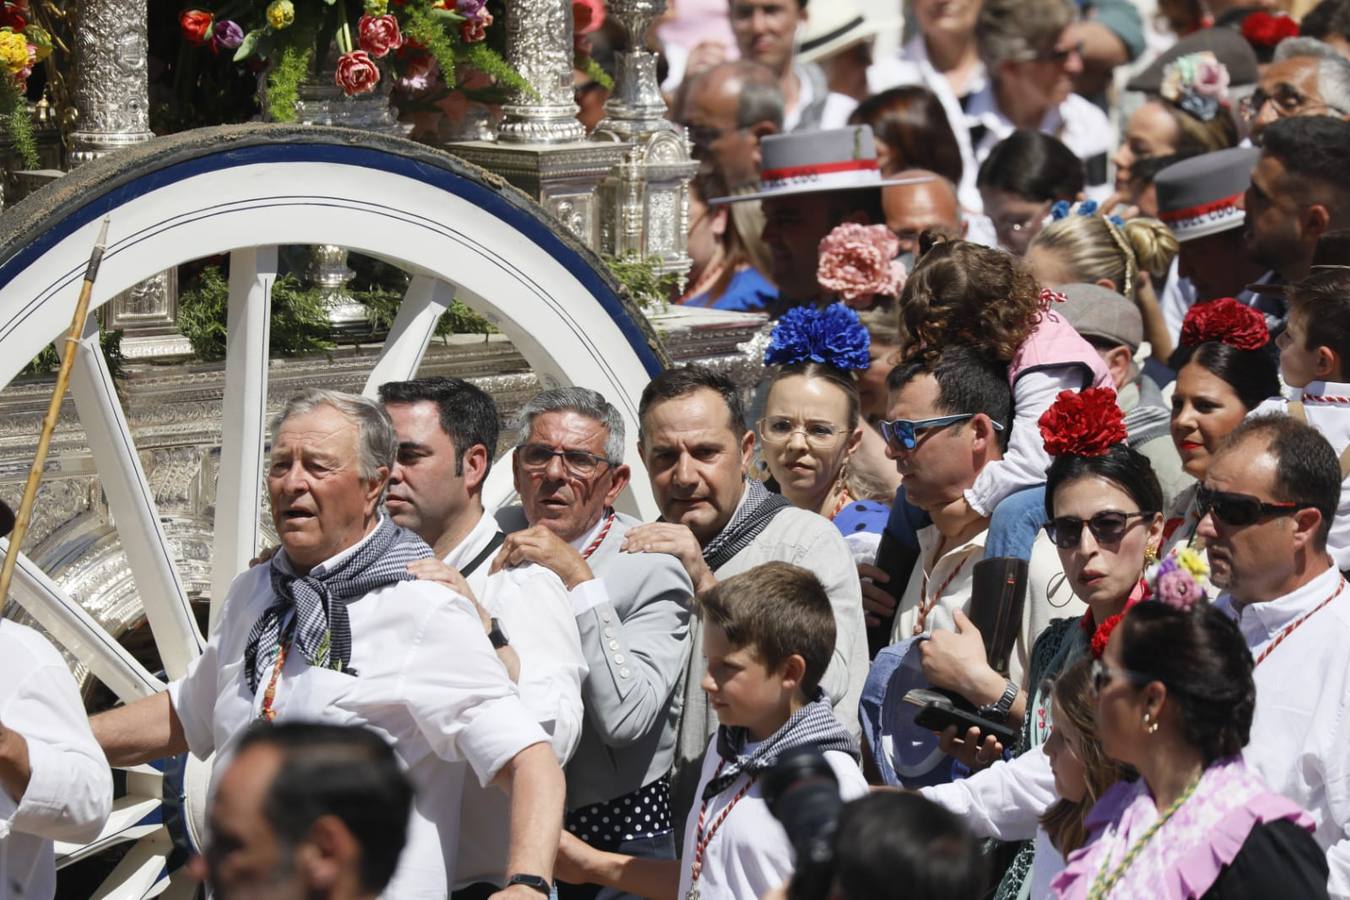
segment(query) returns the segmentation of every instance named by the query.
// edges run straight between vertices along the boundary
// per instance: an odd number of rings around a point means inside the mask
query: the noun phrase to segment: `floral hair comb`
[[[822,287],[837,294],[850,306],[866,308],[877,294],[899,298],[907,276],[904,264],[895,258],[900,250],[900,241],[886,225],[863,225],[855,223],[845,223],[836,227],[820,241],[817,280]]]
[[[1256,350],[1266,345],[1271,340],[1264,315],[1257,310],[1230,297],[1193,305],[1187,312],[1183,321],[1179,340],[1180,346],[1192,346],[1211,341],[1221,342],[1242,350]]]
[[[1229,72],[1212,51],[1203,51],[1179,57],[1164,68],[1160,92],[1161,96],[1202,121],[1209,122],[1218,114],[1219,109],[1228,103]]]
[[[1047,453],[1053,456],[1097,457],[1105,455],[1113,445],[1124,442],[1127,437],[1123,414],[1117,402],[1116,392],[1109,388],[1088,388],[1079,392],[1061,391],[1055,401],[1039,418],[1038,425]]]
[[[766,365],[786,366],[809,361],[825,364],[844,371],[867,369],[870,365],[870,335],[860,321],[856,312],[842,303],[835,303],[823,308],[804,306],[792,308],[780,318],[771,335],[764,359]]]

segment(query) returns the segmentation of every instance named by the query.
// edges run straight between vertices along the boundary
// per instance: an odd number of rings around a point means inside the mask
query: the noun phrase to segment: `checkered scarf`
[[[717,753],[726,762],[718,776],[708,782],[701,797],[706,800],[724,791],[742,774],[756,776],[773,768],[783,753],[799,747],[812,746],[822,752],[834,750],[847,753],[857,760],[860,754],[857,742],[834,715],[830,703],[818,689],[815,699],[793,714],[783,726],[747,756],[742,754],[749,737],[747,729],[739,726],[719,726],[717,736]]]
[[[747,479],[747,496],[728,523],[708,544],[702,551],[706,565],[714,572],[748,546],[769,524],[779,512],[792,506],[790,502],[780,495],[770,493],[759,480]]]
[[[286,640],[293,640],[294,646],[312,666],[346,672],[351,658],[351,633],[346,604],[383,586],[414,578],[407,570],[409,562],[434,556],[431,550],[418,536],[385,518],[356,550],[331,569],[319,575],[298,576],[281,568],[282,553],[275,554],[270,563],[271,586],[277,601],[262,614],[249,633],[245,654],[245,670],[251,692],[256,693],[268,666],[272,664],[279,649]],[[281,630],[288,611],[296,611],[285,634]]]

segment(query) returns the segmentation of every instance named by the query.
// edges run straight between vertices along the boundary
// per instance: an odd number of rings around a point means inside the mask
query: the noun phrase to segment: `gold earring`
[[[1159,560],[1158,551],[1156,547],[1151,545],[1146,548],[1144,559],[1145,567],[1149,567],[1157,564]]]

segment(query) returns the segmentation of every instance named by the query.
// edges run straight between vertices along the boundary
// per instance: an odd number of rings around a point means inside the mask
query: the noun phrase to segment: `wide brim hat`
[[[1309,274],[1314,275],[1327,270],[1350,270],[1350,229],[1339,229],[1324,233],[1319,239],[1315,247]],[[1286,282],[1258,283],[1246,285],[1245,289],[1255,294],[1270,295],[1288,295],[1296,285]]]
[[[0,537],[8,536],[14,527],[16,520],[13,510],[2,500],[0,500]]]
[[[873,38],[883,31],[890,29],[898,31],[903,23],[901,19],[872,20],[862,13],[852,0],[832,0],[832,2],[812,7],[796,49],[796,57],[799,62],[806,63],[817,62],[856,44]]]
[[[1254,148],[1228,148],[1187,159],[1162,169],[1155,178],[1158,218],[1166,224],[1180,243],[1239,227],[1246,221],[1242,198],[1250,184],[1252,172],[1260,158],[1260,151]]]
[[[710,206],[787,196],[846,190],[879,189],[885,186],[924,183],[934,179],[931,175],[883,178],[878,165],[873,134],[869,125],[766,136],[761,141],[762,163],[758,190],[710,199]]]
[[[1230,88],[1242,88],[1255,85],[1259,78],[1258,60],[1251,46],[1236,28],[1211,27],[1193,32],[1180,39],[1126,84],[1126,90],[1157,94],[1161,91],[1167,65],[1184,56],[1203,51],[1211,51],[1229,72]]]

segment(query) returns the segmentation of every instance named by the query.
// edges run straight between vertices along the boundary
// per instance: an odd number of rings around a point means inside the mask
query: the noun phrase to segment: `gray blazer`
[[[655,553],[630,554],[619,550],[626,532],[642,522],[634,517],[621,514],[589,561],[592,571],[603,583],[608,599],[576,617],[589,674],[581,689],[586,716],[578,748],[565,768],[568,810],[621,797],[671,772],[683,699],[677,689],[687,664],[693,586],[680,561],[672,555]],[[518,511],[499,512],[498,519],[508,531],[524,527]]]

